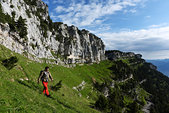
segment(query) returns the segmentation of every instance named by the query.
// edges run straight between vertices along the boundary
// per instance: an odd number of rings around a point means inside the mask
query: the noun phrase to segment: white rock
[[[39,17],[38,17],[31,12],[36,12],[38,8],[42,8],[45,12],[46,13],[40,13],[40,15],[42,15],[44,21],[49,22],[48,18],[49,14],[48,13],[48,9],[46,4],[40,0],[37,0],[37,6],[30,6],[24,3],[24,0],[5,0],[5,2],[2,0],[0,2],[2,6],[3,12],[12,16],[12,12],[16,13],[15,17],[15,21],[17,21],[20,16],[24,19],[26,19],[27,28],[28,36],[27,34],[28,39],[26,43],[23,43],[23,39],[16,33],[13,33],[9,31],[10,29],[8,25],[4,24],[6,25],[0,24],[0,44],[1,44],[15,52],[22,54],[23,52],[27,52],[35,57],[39,58],[56,59],[58,64],[85,63],[100,62],[98,61],[105,60],[105,47],[101,39],[85,30],[80,31],[77,27],[73,26],[68,26],[64,24],[57,25],[58,30],[52,32],[48,30],[46,39],[43,35],[43,32],[40,26],[40,21]],[[64,60],[59,60],[58,54],[64,56]],[[26,11],[30,11],[31,18],[29,18],[26,12]],[[38,59],[28,56],[28,57],[33,59],[39,61]],[[7,30],[2,31],[2,27],[3,27]],[[53,55],[51,52],[52,51],[57,55]],[[9,6],[13,5],[14,7],[12,8]],[[18,38],[19,42],[15,40]],[[63,62],[65,63],[60,63]]]

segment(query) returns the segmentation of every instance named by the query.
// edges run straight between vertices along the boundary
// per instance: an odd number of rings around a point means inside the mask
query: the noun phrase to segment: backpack
[[[39,76],[40,77],[43,71],[44,70],[41,70]],[[42,80],[42,76],[40,79]]]
[[[41,73],[40,74],[41,78],[39,78],[43,81],[48,82],[48,76],[44,73],[41,77],[41,74],[45,71],[43,70],[39,72]]]

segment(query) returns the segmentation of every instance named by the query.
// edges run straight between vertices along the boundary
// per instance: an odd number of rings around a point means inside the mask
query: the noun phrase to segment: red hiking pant
[[[44,87],[43,92],[45,94],[48,96],[49,95],[48,86],[47,88],[48,82],[43,82],[45,81],[42,82]]]

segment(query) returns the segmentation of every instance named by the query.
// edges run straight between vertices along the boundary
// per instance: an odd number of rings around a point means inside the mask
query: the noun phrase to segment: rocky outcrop
[[[98,62],[105,59],[105,53],[104,51],[105,47],[101,39],[96,36],[93,34],[89,33],[89,31],[85,30],[80,31],[77,27],[73,26],[69,26],[62,24],[60,25],[58,25],[58,33],[56,38],[60,38],[58,39],[60,43],[59,45],[58,52],[61,53],[61,56],[65,56],[68,60],[68,63],[83,63],[83,62],[87,63],[94,62]]]
[[[22,52],[23,50],[24,52],[24,45],[22,44],[18,41],[16,40],[21,38],[19,36],[18,34],[14,32],[10,32],[10,29],[8,24],[0,24],[0,44],[3,45],[13,51],[21,54]]]
[[[142,111],[145,113],[150,113],[151,107],[153,104],[152,102],[148,101],[147,100],[147,104],[143,106]]]
[[[86,84],[86,82],[84,81],[82,81],[81,84],[78,85],[78,86],[71,88],[78,91],[79,91],[83,90]]]
[[[18,32],[15,30],[11,30],[11,26],[8,22],[3,24],[1,22],[0,27],[0,44],[1,44],[15,52],[20,53],[20,54],[25,53],[29,56],[37,57],[33,59],[41,58],[54,59],[56,63],[62,63],[66,64],[75,63],[87,63],[98,62],[105,59],[105,46],[100,38],[99,38],[93,34],[86,30],[79,30],[77,27],[73,26],[68,26],[64,24],[59,22],[53,23],[50,18],[48,12],[48,8],[46,4],[40,0],[1,0],[0,2],[2,9],[4,13],[9,15],[15,22],[16,23],[21,16],[25,21],[26,26],[27,30],[27,34],[24,38],[20,36]],[[13,25],[14,27],[15,29],[15,25]]]
[[[150,69],[155,70],[157,70],[157,66],[153,65],[152,63],[148,63],[150,68]]]
[[[106,51],[106,53],[105,53],[107,58],[110,60],[114,60],[122,58],[124,59],[125,58],[132,58],[132,57],[140,59],[142,58],[142,55],[140,54],[136,54],[132,52],[123,52],[116,50],[108,50],[110,51]]]

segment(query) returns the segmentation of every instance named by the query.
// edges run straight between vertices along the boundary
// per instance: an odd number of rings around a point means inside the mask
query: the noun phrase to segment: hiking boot
[[[51,97],[51,95],[46,95],[47,97]]]
[[[51,95],[45,95],[49,98],[54,99]]]

